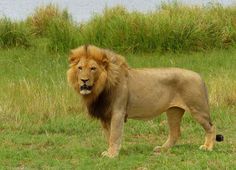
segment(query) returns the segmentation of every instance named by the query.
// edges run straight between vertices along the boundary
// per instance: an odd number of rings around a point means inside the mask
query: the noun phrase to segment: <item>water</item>
[[[22,20],[33,14],[34,9],[39,6],[44,5],[51,3],[56,3],[61,9],[67,8],[70,13],[75,21],[79,22],[88,20],[94,13],[101,13],[105,6],[111,7],[120,4],[124,5],[128,9],[132,11],[136,10],[144,12],[154,10],[161,4],[161,0],[0,0],[0,17],[5,16],[15,20]],[[181,2],[189,4],[199,4],[197,5],[206,4],[210,2],[216,2],[216,0],[212,1],[208,0],[182,0]],[[236,0],[218,0],[218,2],[224,5],[236,5]],[[169,2],[172,0],[168,0]]]

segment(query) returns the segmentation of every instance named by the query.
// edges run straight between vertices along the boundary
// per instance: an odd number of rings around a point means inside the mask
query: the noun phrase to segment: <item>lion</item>
[[[108,149],[101,154],[111,158],[118,156],[120,149],[124,123],[128,119],[144,119],[142,120],[152,119],[166,111],[169,129],[169,136],[165,143],[161,146],[156,146],[153,151],[159,153],[159,152],[170,148],[175,145],[180,135],[180,123],[185,111],[189,112],[193,118],[202,126],[205,131],[205,140],[204,144],[200,146],[200,149],[212,151],[216,137],[216,129],[211,120],[210,115],[207,90],[205,84],[200,75],[192,71],[179,68],[146,68],[140,69],[130,68],[123,57],[109,50],[96,47],[92,45],[84,45],[72,50],[69,56],[69,69],[67,72],[68,83],[80,94],[90,116],[100,120],[109,145]],[[223,135],[218,135],[218,139],[222,140]]]

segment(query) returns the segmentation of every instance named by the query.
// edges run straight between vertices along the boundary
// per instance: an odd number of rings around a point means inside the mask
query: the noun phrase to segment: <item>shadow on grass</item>
[[[228,153],[232,152],[232,148],[229,147],[228,149],[216,147],[211,152],[202,150],[199,149],[200,145],[196,144],[179,144],[181,145],[176,145],[168,150],[163,150],[161,153],[162,155],[165,154],[167,155],[172,154],[170,155],[174,154],[179,155],[187,152],[188,153],[205,153],[203,152],[215,154],[216,153]],[[138,144],[131,146],[125,146],[121,149],[120,154],[121,155],[127,155],[125,156],[136,154],[136,155],[141,154],[148,155],[152,155],[154,154],[153,150],[155,146],[154,146],[147,144],[136,145]]]
[[[141,144],[127,145],[129,146],[125,145],[121,148],[120,154],[122,155],[126,155],[141,154],[151,154],[153,150],[153,146],[147,143],[148,144]]]
[[[221,153],[228,153],[226,154],[232,153],[234,152],[232,146],[228,145],[229,144],[224,145],[216,143],[212,151],[208,151],[202,150],[199,149],[200,145],[201,144],[185,144],[177,145],[171,148],[170,151],[170,152],[177,153],[189,152],[196,153],[196,152],[201,153],[205,153],[203,152],[211,154],[212,152],[212,154]]]

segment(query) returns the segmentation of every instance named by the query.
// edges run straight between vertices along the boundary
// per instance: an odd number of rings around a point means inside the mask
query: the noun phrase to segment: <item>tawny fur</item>
[[[124,122],[126,118],[141,119],[150,119],[164,112],[167,113],[169,129],[170,131],[168,139],[161,147],[157,146],[154,150],[158,152],[162,149],[168,149],[174,145],[180,135],[180,125],[181,119],[185,111],[189,111],[195,120],[202,125],[206,133],[205,143],[199,148],[207,150],[212,150],[215,138],[215,128],[212,124],[210,117],[207,93],[205,84],[200,76],[195,72],[188,70],[176,68],[142,69],[135,69],[129,68],[123,57],[108,50],[99,48],[91,45],[87,45],[78,48],[71,51],[69,58],[70,67],[67,73],[68,81],[73,88],[80,94],[84,79],[86,79],[87,85],[92,87],[92,91],[87,94],[82,96],[83,101],[87,108],[89,115],[96,118],[100,119],[109,144],[108,150],[102,153],[104,156],[113,157],[118,155],[121,145],[121,139]],[[96,72],[91,71],[91,67],[96,67]],[[78,68],[82,69],[79,72]]]

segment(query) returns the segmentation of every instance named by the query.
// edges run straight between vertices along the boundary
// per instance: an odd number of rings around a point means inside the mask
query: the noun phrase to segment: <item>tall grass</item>
[[[171,4],[164,4],[157,10],[145,13],[137,12],[131,12],[121,6],[117,6],[113,8],[105,8],[102,14],[95,14],[89,21],[79,24],[74,22],[72,18],[66,9],[62,10],[55,5],[51,4],[37,8],[34,14],[27,19],[27,24],[35,38],[46,37],[49,41],[48,48],[53,51],[66,52],[71,48],[84,44],[94,44],[98,46],[109,48],[117,51],[142,52],[160,51],[162,52],[171,51],[175,52],[184,51],[200,51],[218,48],[227,48],[236,44],[236,6],[229,7],[225,7],[215,4],[207,6],[186,6],[176,3]],[[1,43],[7,46],[28,43],[28,29],[24,30],[21,23],[13,23],[8,20],[1,20],[0,32],[6,32],[1,34]],[[21,33],[16,33],[13,31],[16,27]],[[11,30],[9,31],[1,31],[3,30]]]
[[[39,6],[39,7],[35,9],[35,11],[33,15],[28,17],[27,20],[28,23],[31,27],[33,34],[37,35],[41,35],[41,36],[46,34],[48,29],[50,26],[52,20],[56,18],[59,22],[61,20],[68,21],[72,18],[71,17],[66,9],[62,10],[56,5],[54,4],[49,4],[45,6]]]
[[[31,45],[31,41],[32,37],[31,36],[30,31],[27,27],[27,25],[23,22],[13,22],[9,19],[5,18],[1,18],[3,19],[0,19],[0,48],[3,47],[16,47],[14,46],[21,47],[28,47]]]
[[[157,50],[166,51],[196,51],[217,48],[226,48],[236,42],[236,22],[235,24],[236,17],[236,8],[224,7],[217,5],[206,7],[193,7],[174,4],[170,5],[164,5],[158,10],[144,14],[139,12],[128,12],[125,8],[120,6],[110,9],[105,9],[102,15],[95,15],[83,28],[82,33],[85,38],[85,41],[102,46],[109,47],[117,50],[145,51],[153,51]]]
[[[69,51],[69,49],[77,47],[80,43],[79,42],[80,35],[79,37],[79,31],[76,25],[68,21],[63,20],[55,18],[51,20],[50,25],[47,30],[46,35],[46,36],[49,40],[48,48],[52,51],[61,52],[65,52]]]
[[[57,52],[64,52],[69,50],[70,48],[75,47],[78,45],[78,31],[79,31],[75,23],[74,24],[70,15],[66,9],[62,10],[56,5],[54,4],[48,4],[50,5],[37,7],[35,11],[35,12],[32,16],[28,17],[27,22],[31,29],[32,34],[37,36],[38,37],[45,37],[49,40],[48,47],[49,50]]]

